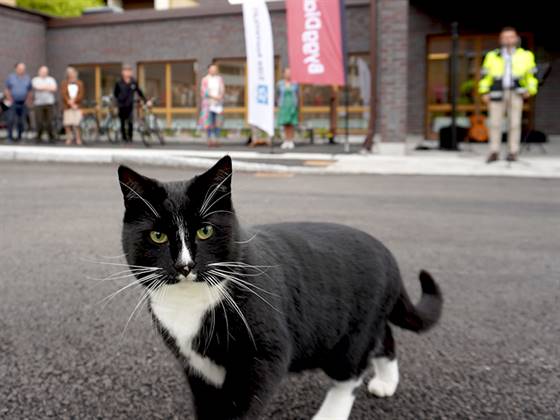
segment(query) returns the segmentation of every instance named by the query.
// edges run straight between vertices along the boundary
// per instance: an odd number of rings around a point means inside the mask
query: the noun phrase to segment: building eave
[[[240,5],[231,5],[224,2],[224,5],[214,6],[202,6],[176,9],[162,10],[133,10],[120,13],[112,13],[93,15],[89,15],[73,18],[52,18],[48,20],[48,28],[60,28],[69,27],[90,26],[108,24],[125,24],[178,19],[182,19],[241,15],[242,9]],[[367,6],[370,2],[367,0],[346,0],[346,8],[361,6]],[[269,10],[272,12],[285,10],[285,2],[273,2],[268,4]]]

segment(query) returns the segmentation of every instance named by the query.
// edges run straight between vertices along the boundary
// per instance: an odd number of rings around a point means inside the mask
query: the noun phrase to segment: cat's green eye
[[[202,228],[198,229],[196,233],[199,240],[205,240],[209,238],[213,235],[214,231],[213,227],[210,225],[204,225]]]
[[[150,236],[151,241],[155,243],[160,245],[165,243],[169,240],[166,234],[161,232],[155,231],[151,231],[149,236]]]

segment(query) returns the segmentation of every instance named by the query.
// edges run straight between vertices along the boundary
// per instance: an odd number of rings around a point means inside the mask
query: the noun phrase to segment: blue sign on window
[[[265,105],[268,104],[268,86],[266,85],[258,85],[257,88],[257,103]]]

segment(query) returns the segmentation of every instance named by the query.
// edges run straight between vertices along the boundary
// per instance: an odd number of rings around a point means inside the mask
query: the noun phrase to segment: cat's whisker
[[[113,262],[99,261],[83,258],[80,259],[85,262],[98,264],[105,265],[115,266],[126,267],[134,268],[151,269],[155,270],[160,269],[160,270],[163,268],[159,267],[151,267],[138,265],[134,265],[126,263],[119,263]]]
[[[204,351],[204,355],[205,355],[211,342],[214,333],[215,325],[215,306],[212,306],[211,311],[211,325],[210,332],[207,336],[206,339],[206,343]],[[208,295],[209,301],[214,301],[214,292],[213,287],[210,287],[206,289]],[[204,279],[207,280],[210,285],[211,286],[215,286],[210,279]]]
[[[234,270],[228,267],[222,268],[218,266],[217,268],[214,267],[209,270],[215,273],[224,275],[229,276],[233,276],[234,278],[238,278],[243,281],[247,283],[251,286],[255,288],[273,296],[277,296],[276,294],[267,290],[262,288],[259,286],[244,279],[244,277],[258,277],[267,273],[260,273],[256,274],[248,273],[243,272]]]
[[[229,328],[229,321],[227,313],[227,310],[222,300],[220,298],[219,302],[222,308],[222,309],[224,316],[224,320],[226,324],[226,348],[229,349],[229,339],[230,335]],[[212,275],[208,275],[203,276],[211,281],[208,282],[216,285],[219,284],[219,279]],[[220,287],[217,290],[219,297],[223,298],[223,294]]]
[[[254,337],[254,336],[246,319],[246,318],[237,304],[234,300],[230,293],[225,288],[221,291],[223,291],[223,296],[226,302],[228,302],[232,308],[238,315],[243,323],[256,349],[256,343]]]
[[[104,255],[99,256],[99,258],[112,259],[117,259],[126,257],[127,253],[124,253],[119,255],[113,256],[102,256]]]
[[[257,237],[257,233],[254,233],[252,237],[247,240],[243,241],[233,241],[237,244],[245,244],[249,243]]]
[[[123,270],[116,273],[111,274],[106,277],[102,278],[90,277],[85,277],[90,280],[101,281],[105,281],[120,280],[136,276],[153,272],[158,270],[146,269],[132,269],[130,270]]]
[[[222,199],[231,195],[231,191],[227,193],[223,194],[216,198],[212,203],[208,205],[202,214],[202,217],[204,217],[206,213],[208,213],[209,210]]]
[[[256,347],[256,343],[252,332],[246,318],[241,310],[229,292],[228,293],[227,287],[220,287],[221,284],[215,276],[211,275],[207,275],[206,277],[211,285],[215,285],[215,290],[220,294],[224,301],[230,305],[240,318],[244,325],[254,346]],[[229,344],[229,323],[226,317],[226,321],[228,340],[228,346]],[[224,306],[224,314],[227,316]]]
[[[200,209],[199,212],[200,214],[205,209],[208,202],[211,197],[209,197],[209,194],[214,191],[213,187],[214,188],[219,184],[215,183],[211,185],[207,190]]]
[[[214,187],[212,191],[209,196],[208,194],[208,190],[205,199],[202,205],[200,210],[200,214],[204,217],[209,208],[208,204],[212,199],[221,186],[230,178],[232,174],[230,173],[222,179],[221,182],[214,186]]]
[[[270,307],[279,313],[283,313],[279,310],[266,299],[254,290],[250,288],[250,286],[257,287],[249,283],[233,276],[230,276],[218,273],[212,273],[221,277],[225,280],[228,280],[233,283],[241,287],[245,290],[253,294]]]
[[[123,338],[127,328],[129,324],[133,318],[138,309],[142,306],[143,302],[147,299],[154,290],[156,290],[163,281],[163,276],[161,275],[156,278],[155,282],[150,285],[144,292],[128,318],[124,328],[121,334],[121,339]]]
[[[261,269],[268,268],[275,268],[279,266],[277,265],[255,265],[249,264],[239,261],[225,261],[221,262],[210,263],[207,265],[220,265],[235,266],[247,268],[258,269],[262,271],[265,271]]]
[[[224,271],[217,269],[211,269],[213,270],[209,270],[209,271],[219,275],[230,277],[240,281],[241,282],[245,283],[247,286],[251,287],[275,297],[278,297],[278,295],[274,293],[260,287],[252,283],[242,279],[238,277],[241,276],[247,275],[239,272],[234,272]]]
[[[233,214],[233,212],[225,210],[218,210],[208,213],[206,213],[201,217],[206,218],[214,214],[218,213],[222,213]]]
[[[246,267],[241,266],[219,265],[212,265],[213,269],[229,270],[240,269],[246,269]],[[260,275],[266,274],[266,272],[258,270],[254,270],[258,272],[254,273],[235,271],[231,271],[232,273],[236,273],[244,275],[244,276],[253,277],[262,276]]]
[[[131,287],[141,284],[144,282],[149,281],[161,275],[157,273],[154,273],[131,282],[99,301],[98,304],[107,303],[119,294]]]
[[[159,220],[160,216],[160,215],[152,205],[138,193],[132,188],[124,183],[120,181],[119,181],[121,185],[125,186],[127,188],[134,194],[143,201],[146,205]]]
[[[141,283],[141,280],[138,279],[134,281],[130,283],[129,283],[116,291],[107,296],[98,302],[98,304],[107,303],[120,293],[133,286],[137,285]]]

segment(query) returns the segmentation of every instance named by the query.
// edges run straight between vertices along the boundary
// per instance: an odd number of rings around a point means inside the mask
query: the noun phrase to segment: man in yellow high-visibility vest
[[[500,34],[500,48],[491,51],[486,54],[482,67],[482,77],[479,83],[479,92],[484,102],[488,104],[490,137],[490,153],[487,159],[487,164],[499,160],[499,155],[504,117],[507,113],[508,119],[508,148],[507,161],[516,161],[520,145],[523,104],[524,100],[536,94],[538,89],[538,81],[536,77],[536,67],[533,53],[520,47],[520,38],[513,27],[505,27]]]

